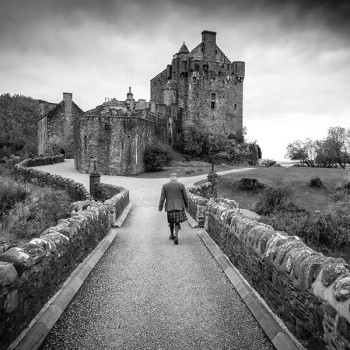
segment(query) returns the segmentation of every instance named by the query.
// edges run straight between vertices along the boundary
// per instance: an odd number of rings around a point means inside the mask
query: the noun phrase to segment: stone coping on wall
[[[56,225],[47,229],[29,242],[11,248],[0,254],[0,348],[5,348],[28,324],[46,302],[57,290],[75,268],[98,244],[109,232],[116,219],[129,204],[129,191],[121,187],[100,184],[105,197],[110,189],[112,196],[103,202],[93,200],[82,184],[76,183],[72,180],[64,178],[34,169],[26,167],[30,166],[52,164],[55,160],[64,161],[64,157],[49,157],[49,159],[41,158],[22,161],[16,165],[15,175],[38,184],[67,190],[77,201],[72,203],[69,208],[71,214],[69,218],[59,220]]]
[[[297,236],[290,236],[285,232],[275,231],[271,226],[258,222],[258,217],[240,209],[235,201],[222,198],[214,199],[205,198],[209,192],[210,183],[204,184],[187,188],[190,215],[197,221],[199,213],[201,222],[199,226],[204,228],[224,252],[231,258],[238,263],[238,269],[243,268],[248,280],[254,284],[254,280],[261,279],[261,283],[257,283],[257,290],[275,312],[280,311],[273,307],[275,302],[269,299],[268,294],[264,295],[268,282],[277,288],[277,295],[280,299],[277,304],[290,303],[289,307],[290,313],[296,315],[284,315],[288,317],[303,318],[301,325],[295,324],[291,330],[297,337],[301,330],[304,326],[320,347],[321,342],[330,349],[341,349],[350,348],[350,266],[341,258],[326,257],[310,248]],[[272,280],[264,282],[264,272]],[[283,313],[278,312],[279,316],[285,320]]]
[[[288,309],[296,313],[295,317],[309,318],[302,321],[303,325],[318,341],[325,342],[330,349],[344,349],[350,345],[350,316],[349,312],[350,300],[350,267],[343,259],[328,257],[311,249],[297,236],[289,236],[286,232],[275,231],[271,226],[263,224],[245,217],[239,211],[238,206],[230,205],[227,200],[219,199],[212,199],[207,202],[205,223],[204,228],[224,251],[245,267],[246,276],[258,273],[256,266],[260,267],[262,272],[256,279],[264,279],[264,273],[269,274],[272,268],[274,270],[271,283],[278,288],[278,294],[284,304],[291,303]],[[314,319],[316,313],[321,313],[321,320],[317,326]],[[236,244],[242,250],[233,251],[228,245]],[[274,301],[266,300],[273,310]],[[264,287],[257,291],[264,297]],[[280,276],[284,276],[286,280],[280,280]],[[311,302],[307,301],[309,294]]]

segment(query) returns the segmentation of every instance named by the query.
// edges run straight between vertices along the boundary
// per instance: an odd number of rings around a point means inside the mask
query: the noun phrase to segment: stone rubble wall
[[[58,156],[48,157],[42,158],[26,159],[19,163],[15,165],[15,177],[23,180],[32,182],[40,186],[48,186],[53,188],[62,190],[66,190],[73,199],[77,201],[78,200],[92,199],[89,193],[82,184],[74,182],[72,179],[67,179],[59,175],[53,175],[47,172],[41,171],[27,167],[31,167],[47,165],[64,162],[64,155],[60,155]]]
[[[190,214],[196,221],[200,227],[204,227],[206,207],[206,205],[209,200],[209,196],[212,191],[212,185],[209,181],[205,183],[200,185],[192,186],[187,188],[187,193],[189,202],[189,206],[188,211]]]
[[[272,310],[281,318],[292,333],[309,349],[350,349],[350,267],[343,259],[327,257],[313,250],[306,245],[296,236],[290,236],[286,233],[276,231],[270,226],[248,219],[241,214],[235,202],[220,198],[207,201],[204,228],[216,243],[240,272],[267,303]]]
[[[47,229],[29,242],[9,249],[0,255],[0,348],[5,349],[28,325],[45,304],[58,290],[73,271],[110,231],[111,227],[111,216],[119,215],[129,203],[129,191],[121,187],[99,184],[101,191],[101,199],[107,199],[104,203],[93,200],[82,185],[66,179],[33,169],[26,168],[26,166],[49,164],[56,161],[64,161],[64,158],[51,157],[47,159],[27,160],[18,164],[16,168],[16,175],[45,186],[51,186],[61,189],[65,189],[78,200],[70,205],[71,218],[59,220],[56,226]]]

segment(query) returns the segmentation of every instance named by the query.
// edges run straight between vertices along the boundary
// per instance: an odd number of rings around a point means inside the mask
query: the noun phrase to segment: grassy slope
[[[257,201],[259,195],[259,191],[243,191],[238,189],[238,181],[244,177],[251,178],[255,178],[266,184],[271,184],[282,181],[290,184],[294,190],[294,198],[299,205],[310,211],[321,210],[325,210],[329,205],[333,203],[333,194],[336,187],[341,185],[345,178],[348,174],[348,170],[338,169],[311,168],[293,167],[289,168],[279,167],[272,167],[268,168],[262,167],[257,167],[248,172],[219,176],[218,185],[218,195],[224,197],[236,200],[241,208],[252,209]],[[311,178],[316,176],[320,177],[324,185],[322,189],[308,187]]]

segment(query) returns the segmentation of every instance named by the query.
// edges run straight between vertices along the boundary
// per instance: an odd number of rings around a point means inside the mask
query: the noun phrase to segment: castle
[[[245,74],[245,63],[240,61],[231,62],[216,44],[216,32],[202,31],[202,42],[191,51],[183,44],[166,69],[153,78],[150,83],[151,98],[149,102],[143,99],[135,100],[130,87],[125,100],[109,99],[95,108],[84,113],[72,101],[72,94],[64,94],[64,100],[47,113],[44,113],[38,123],[39,154],[44,153],[47,140],[58,131],[73,136],[67,143],[66,156],[71,154],[73,148],[76,170],[87,173],[92,171],[95,163],[99,172],[111,175],[123,175],[136,174],[144,171],[143,154],[147,145],[159,141],[173,145],[187,127],[194,125],[209,133],[229,135],[242,133],[243,93],[243,82]]]

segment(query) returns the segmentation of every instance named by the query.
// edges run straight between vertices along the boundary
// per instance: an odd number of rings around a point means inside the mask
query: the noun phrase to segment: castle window
[[[182,61],[182,65],[183,69],[186,69],[187,67],[187,62],[186,61]]]
[[[87,136],[84,136],[84,150],[86,153],[87,149]]]
[[[215,103],[216,95],[217,94],[213,93],[211,95],[211,109],[215,109]]]
[[[219,51],[215,50],[215,54],[219,53],[217,52]]]
[[[237,110],[237,104],[234,104],[234,110]]]
[[[196,97],[197,95],[197,99],[199,97],[199,93],[197,91]]]
[[[208,65],[203,65],[203,70],[204,72],[208,72]]]
[[[195,71],[199,71],[199,64],[195,64],[194,69]]]

